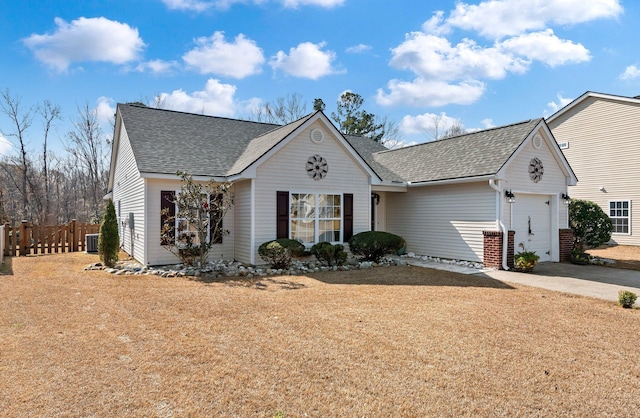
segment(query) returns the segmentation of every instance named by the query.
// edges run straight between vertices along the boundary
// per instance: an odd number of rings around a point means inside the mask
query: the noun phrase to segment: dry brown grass
[[[611,266],[613,267],[640,271],[640,247],[632,246],[616,245],[618,246],[605,246],[595,249],[586,250],[590,255],[600,257],[616,260],[616,263]]]
[[[491,279],[413,267],[389,267],[363,271],[325,273],[307,277],[280,277],[253,282],[206,283],[182,278],[165,279],[152,276],[113,276],[100,271],[84,272],[82,268],[97,258],[83,253],[9,259],[0,278],[0,410],[3,416],[245,416],[274,417],[279,411],[288,417],[315,416],[606,416],[637,416],[640,411],[640,310],[623,309],[612,303],[516,285],[508,285]]]

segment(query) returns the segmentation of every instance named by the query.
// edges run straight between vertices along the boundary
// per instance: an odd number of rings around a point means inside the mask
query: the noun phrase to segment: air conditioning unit
[[[98,242],[99,234],[86,234],[85,243],[86,241],[86,252],[89,253],[98,253]]]

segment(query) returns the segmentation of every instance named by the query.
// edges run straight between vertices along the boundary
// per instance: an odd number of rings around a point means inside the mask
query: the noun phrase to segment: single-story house
[[[588,91],[548,118],[547,122],[568,161],[581,182],[570,189],[570,197],[592,201],[598,204],[611,219],[613,224],[612,244],[640,245],[640,217],[633,217],[633,202],[640,202],[640,101],[640,97],[626,97],[592,92]]]
[[[261,243],[278,238],[293,238],[309,246],[321,241],[337,243],[347,242],[354,233],[377,229],[400,235],[407,241],[407,250],[422,255],[481,262],[488,266],[505,267],[513,263],[513,252],[521,248],[536,251],[544,262],[566,260],[571,243],[565,200],[569,185],[576,184],[577,179],[543,119],[537,119],[399,149],[389,150],[368,138],[341,134],[322,111],[317,111],[284,126],[156,109],[134,104],[119,104],[117,108],[108,190],[114,202],[119,220],[122,249],[144,264],[155,265],[175,263],[178,259],[163,247],[161,239],[163,197],[180,191],[181,183],[175,172],[186,171],[199,181],[227,181],[233,183],[234,205],[223,220],[224,228],[231,232],[213,246],[210,256],[253,264],[264,264],[256,251]]]

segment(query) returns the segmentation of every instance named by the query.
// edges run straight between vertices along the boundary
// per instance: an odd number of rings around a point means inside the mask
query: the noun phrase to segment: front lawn
[[[633,416],[640,413],[640,309],[622,309],[614,303],[499,282],[493,279],[414,267],[383,267],[367,270],[210,283],[184,278],[162,278],[155,276],[116,276],[100,271],[83,271],[97,256],[77,253],[8,259],[0,279],[0,410],[4,416],[222,416],[227,417],[378,416]]]

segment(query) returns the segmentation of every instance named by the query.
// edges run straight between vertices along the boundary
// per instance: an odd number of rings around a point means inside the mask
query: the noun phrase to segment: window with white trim
[[[304,244],[313,244],[319,242],[341,242],[342,212],[342,195],[338,194],[296,193],[290,193],[290,238],[301,242]]]
[[[631,200],[621,200],[619,201],[609,201],[609,215],[613,226],[612,233],[621,234],[630,234],[631,216]]]

